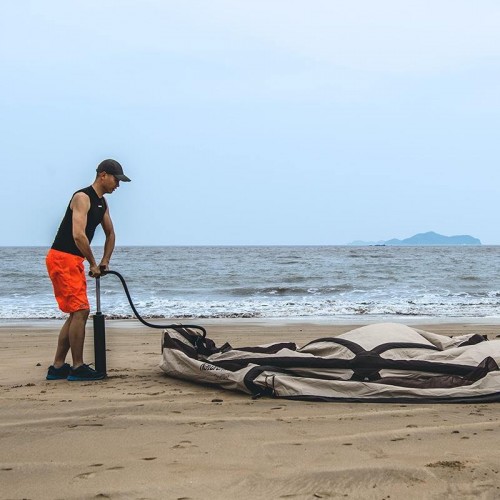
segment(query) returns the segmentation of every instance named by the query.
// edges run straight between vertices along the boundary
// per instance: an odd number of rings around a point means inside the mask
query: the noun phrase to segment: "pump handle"
[[[101,275],[102,276],[106,275],[108,271],[106,271],[106,266],[98,266],[100,267]],[[94,277],[93,273],[90,270],[88,274],[90,277]]]

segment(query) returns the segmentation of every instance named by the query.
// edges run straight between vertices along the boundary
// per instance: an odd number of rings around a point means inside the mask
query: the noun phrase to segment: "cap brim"
[[[131,179],[124,175],[120,174],[116,175],[113,175],[120,181],[127,182],[131,182]]]

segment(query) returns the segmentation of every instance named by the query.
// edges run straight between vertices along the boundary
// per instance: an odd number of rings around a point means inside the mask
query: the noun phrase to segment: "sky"
[[[132,180],[107,197],[119,245],[337,245],[357,240],[374,241],[406,237],[431,230],[445,235],[470,234],[486,244],[500,244],[500,3],[496,0],[306,0],[43,0],[3,0],[0,5],[0,158],[2,177],[0,203],[0,245],[50,246],[73,191],[93,183],[96,165],[105,158],[116,158]],[[101,231],[93,243],[103,243]]]

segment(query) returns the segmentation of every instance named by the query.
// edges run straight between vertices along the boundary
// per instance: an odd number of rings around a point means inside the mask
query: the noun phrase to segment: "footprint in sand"
[[[442,460],[444,461],[439,461],[431,463],[426,464],[426,467],[437,468],[446,468],[458,470],[465,468],[466,464],[466,462],[460,461],[452,461]]]
[[[87,472],[87,473],[78,474],[75,478],[84,479],[88,479],[94,477],[95,477],[95,473],[91,472]]]
[[[178,444],[173,446],[172,449],[183,449],[191,447],[198,447],[195,445],[193,445],[191,441],[182,441]]]
[[[196,427],[204,427],[208,425],[210,425],[206,422],[188,422],[188,425]]]

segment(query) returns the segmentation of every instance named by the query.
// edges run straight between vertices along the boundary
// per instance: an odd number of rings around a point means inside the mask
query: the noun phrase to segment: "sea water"
[[[363,321],[380,318],[387,320],[398,317],[481,318],[500,318],[500,246],[399,247],[381,246],[354,247],[350,246],[299,246],[173,247],[117,247],[110,268],[123,274],[138,312],[146,318],[218,318],[359,319]],[[0,319],[64,318],[57,307],[45,266],[46,247],[2,247],[0,251]],[[108,317],[127,318],[134,317],[117,276],[109,275],[101,278],[101,309]],[[88,277],[88,289],[91,307],[95,308],[95,280]],[[102,255],[102,248],[94,248],[96,256]]]

